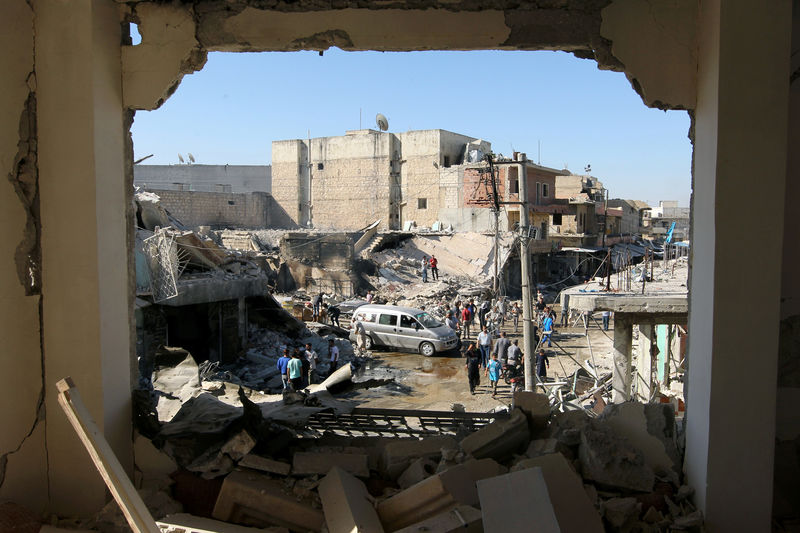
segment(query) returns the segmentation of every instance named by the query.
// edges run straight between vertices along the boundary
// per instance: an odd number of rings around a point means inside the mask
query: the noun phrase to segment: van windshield
[[[426,328],[436,328],[444,325],[439,321],[427,313],[420,313],[413,316]]]

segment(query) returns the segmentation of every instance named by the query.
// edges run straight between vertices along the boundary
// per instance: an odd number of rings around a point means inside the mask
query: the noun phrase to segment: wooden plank
[[[108,488],[119,506],[134,533],[160,533],[155,521],[128,477],[125,471],[102,433],[97,426],[81,398],[79,392],[69,376],[55,384],[59,392],[58,401],[83,444]]]

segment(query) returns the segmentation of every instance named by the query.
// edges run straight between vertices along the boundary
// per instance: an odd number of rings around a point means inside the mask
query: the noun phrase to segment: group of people
[[[313,349],[311,344],[307,343],[304,348],[295,347],[291,353],[288,347],[283,347],[281,356],[277,362],[277,368],[281,375],[284,390],[300,391],[318,380],[317,366],[320,359],[318,355]],[[328,344],[330,375],[337,369],[339,361],[339,350],[333,339],[329,339]]]
[[[425,284],[428,280],[428,271],[430,268],[432,280],[439,280],[438,265],[438,261],[434,255],[429,258],[425,255],[422,256],[420,267],[420,271],[422,280]]]
[[[330,319],[331,324],[341,328],[339,320],[341,313],[341,311],[337,305],[329,305],[323,302],[324,292],[320,292],[311,298],[312,313],[312,320],[316,322],[325,322]]]
[[[458,300],[450,307],[446,300],[443,304],[445,319],[445,324],[455,331],[463,339],[470,339],[475,328],[476,318],[478,323],[477,331],[479,332],[485,329],[497,333],[505,321],[507,307],[505,298],[501,296],[493,303],[488,299],[483,301],[480,305],[476,304],[474,298],[469,298],[465,304]],[[517,329],[518,319],[521,314],[519,307],[516,303],[515,308],[520,312],[515,314],[513,306],[511,312],[515,325],[515,333]]]

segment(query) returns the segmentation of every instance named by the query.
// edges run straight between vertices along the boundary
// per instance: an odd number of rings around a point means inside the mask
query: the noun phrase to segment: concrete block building
[[[380,229],[401,229],[408,220],[420,226],[429,226],[438,220],[438,212],[452,201],[458,185],[456,172],[448,172],[449,168],[463,163],[472,149],[488,149],[488,144],[474,138],[439,129],[392,133],[367,129],[349,131],[343,136],[275,141],[272,145],[272,188],[275,199],[299,226],[354,231],[381,219]]]
[[[202,192],[232,193],[271,192],[271,167],[267,165],[214,165],[192,164],[168,165],[153,165],[135,164],[133,168],[135,185],[151,190],[197,191]]]

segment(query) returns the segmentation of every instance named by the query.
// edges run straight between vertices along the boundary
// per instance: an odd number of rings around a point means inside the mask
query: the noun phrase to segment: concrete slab
[[[482,516],[481,511],[473,507],[467,506],[459,506],[448,511],[417,523],[397,531],[396,533],[483,533]]]
[[[488,533],[557,533],[561,532],[550,498],[544,476],[541,468],[535,467],[479,481],[477,485],[483,517],[483,532]]]
[[[275,474],[286,476],[290,473],[291,468],[290,464],[252,454],[247,454],[238,464],[238,466]]]
[[[279,526],[294,530],[319,532],[322,528],[325,520],[322,511],[314,508],[309,501],[297,498],[293,493],[284,492],[282,482],[270,479],[264,475],[242,471],[234,471],[226,477],[212,514],[215,519],[247,526],[260,527]]]
[[[426,458],[438,460],[442,448],[458,448],[458,442],[450,436],[435,436],[419,440],[412,439],[400,440],[387,444],[384,448],[381,460],[381,472],[391,478],[396,478],[409,466],[412,461],[418,458]]]
[[[330,533],[347,533],[358,532],[383,533],[384,530],[364,483],[342,469],[338,467],[333,467],[325,478],[320,482],[318,490],[322,502],[327,528]]]
[[[367,454],[354,454],[330,452],[296,452],[293,457],[292,473],[297,475],[326,474],[334,467],[338,467],[350,473],[360,477],[369,477],[368,458]]]
[[[437,463],[427,458],[419,458],[412,462],[409,466],[397,479],[397,484],[403,489],[410,487],[436,473]]]
[[[492,457],[497,460],[503,460],[524,447],[530,439],[527,418],[520,409],[513,409],[510,419],[497,420],[464,438],[460,444],[462,450],[476,458]]]
[[[604,533],[603,525],[600,517],[584,488],[582,479],[573,469],[563,455],[559,453],[554,453],[522,461],[512,468],[512,472],[531,468],[541,468],[547,487],[548,492],[560,529],[564,533]]]
[[[545,429],[551,413],[549,399],[547,395],[537,393],[530,391],[515,391],[513,394],[513,405],[524,413],[528,420],[531,431],[537,431]]]
[[[592,312],[599,311],[611,311],[617,313],[654,314],[671,314],[688,316],[688,293],[684,291],[674,293],[642,295],[569,292],[570,310]]]

